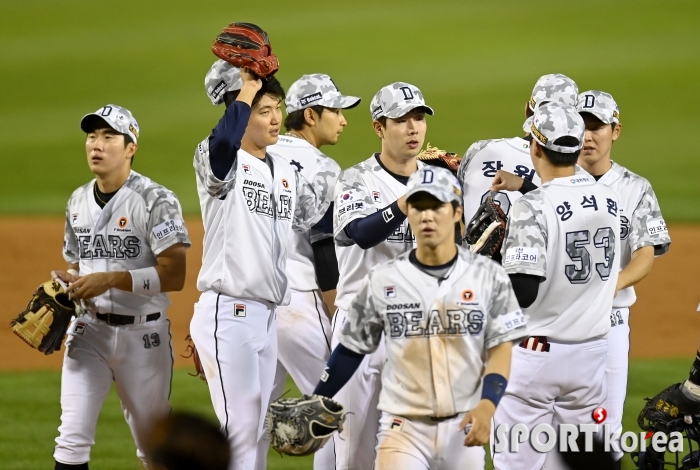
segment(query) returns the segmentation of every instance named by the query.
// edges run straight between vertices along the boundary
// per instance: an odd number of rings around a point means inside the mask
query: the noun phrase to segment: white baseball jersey
[[[132,170],[125,183],[102,209],[95,201],[94,192],[95,179],[74,191],[67,204],[63,256],[68,263],[80,265],[80,276],[95,272],[128,271],[157,265],[156,257],[164,250],[177,243],[190,244],[179,201],[171,191],[140,174]],[[165,292],[152,295],[135,294],[117,289],[108,289],[105,293],[92,299],[97,312],[137,316],[164,311],[171,303]]]
[[[464,197],[464,214],[467,221],[471,219],[481,204],[490,193],[489,189],[497,171],[501,169],[515,174],[530,181],[539,186],[541,181],[534,169],[529,152],[530,145],[528,141],[519,137],[512,138],[485,140],[478,141],[471,145],[465,154],[459,167],[457,176],[461,183]],[[517,191],[500,191],[495,197],[505,214],[509,214],[512,204],[523,195]]]
[[[369,249],[365,250],[356,245],[346,232],[346,228],[353,220],[370,215],[391,204],[406,193],[406,186],[389,174],[379,162],[379,154],[373,154],[370,158],[342,172],[335,187],[334,200],[334,234],[339,270],[339,280],[337,288],[336,306],[344,310],[349,310],[351,300],[358,290],[365,275],[377,264],[393,258],[402,253],[410,250],[414,247],[415,239],[406,219],[388,239]],[[424,167],[424,162],[417,161],[418,168]]]
[[[268,152],[274,153],[282,157],[303,176],[306,181],[313,181],[319,171],[329,171],[327,182],[326,191],[318,196],[331,203],[337,178],[341,171],[340,166],[332,159],[328,157],[305,140],[286,136],[280,136],[276,145],[268,146]],[[318,232],[313,235],[311,230],[303,233],[291,231],[288,248],[287,272],[290,288],[296,291],[310,291],[318,288],[314,265],[314,257],[311,242],[332,236]],[[327,164],[326,168],[319,168],[319,159]]]
[[[656,255],[662,255],[668,251],[671,241],[665,222],[661,213],[658,201],[650,184],[646,179],[613,162],[611,168],[597,181],[616,191],[620,200],[619,210],[621,247],[620,258],[620,269],[624,269],[629,264],[633,252],[645,246],[654,246]],[[631,286],[618,292],[613,302],[613,308],[619,308],[630,307],[636,300],[635,288]]]
[[[537,300],[524,311],[528,318],[529,335],[546,336],[556,341],[579,342],[607,335],[610,328],[609,313],[615,291],[620,262],[620,219],[618,196],[613,190],[595,181],[591,176],[579,174],[570,177],[556,178],[522,197],[513,206],[509,218],[506,238],[502,247],[503,265],[509,275],[518,273],[539,276],[546,278],[540,285]]]
[[[364,280],[358,294],[353,300],[340,337],[341,343],[355,352],[367,354],[377,350],[384,332],[387,359],[382,375],[382,387],[378,409],[401,417],[445,417],[470,410],[480,402],[481,380],[487,350],[502,343],[526,336],[525,317],[520,309],[509,279],[503,268],[488,258],[458,248],[458,256],[451,270],[442,281],[413,265],[407,253],[375,267]]]
[[[235,163],[224,180],[220,180],[213,174],[209,159],[209,136],[197,146],[194,159],[200,203],[205,232],[202,266],[198,277],[197,286],[200,291],[212,290],[236,298],[262,299],[277,304],[288,301],[289,287],[286,273],[287,247],[291,229],[307,232],[323,215],[331,202],[318,197],[319,192],[327,192],[335,173],[329,159],[317,156],[317,172],[313,181],[308,181],[283,158],[273,153],[268,154],[273,170],[263,161],[239,149]]]

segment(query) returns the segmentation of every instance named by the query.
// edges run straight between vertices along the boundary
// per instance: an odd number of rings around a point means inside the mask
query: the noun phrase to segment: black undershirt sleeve
[[[345,228],[347,234],[360,248],[365,249],[371,248],[386,240],[403,222],[407,216],[399,209],[398,202],[396,201],[390,205],[381,209],[375,213],[362,218],[356,219],[349,223]]]
[[[333,216],[334,202],[331,202],[326,212],[322,218],[312,227],[313,229],[323,233],[332,234],[333,232]]]
[[[217,124],[209,138],[209,151],[210,165],[213,173],[220,180],[224,180],[235,163],[237,152],[240,148],[241,144],[241,140],[245,132],[251,113],[251,109],[248,104],[240,101],[234,101],[226,110],[224,114]]]
[[[535,302],[538,294],[539,285],[544,279],[543,277],[526,274],[509,274],[515,295],[521,308],[527,308]]]
[[[333,351],[328,361],[326,369],[327,376],[326,381],[319,381],[313,393],[319,395],[331,398],[343,387],[352,376],[360,365],[366,355],[357,353],[349,349],[340,343]]]
[[[529,180],[525,179],[524,180],[522,187],[518,191],[524,195],[533,190],[537,189],[539,187],[533,183]]]
[[[339,278],[339,272],[338,263],[336,255],[334,239],[331,237],[312,243],[312,248],[314,256],[314,263],[316,275],[320,290],[324,292],[331,290],[336,289]]]

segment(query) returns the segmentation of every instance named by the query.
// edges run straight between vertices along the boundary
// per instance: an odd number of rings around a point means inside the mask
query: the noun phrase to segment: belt
[[[452,419],[458,416],[458,414],[453,414],[453,415],[441,417],[429,417],[429,418],[431,421],[440,422]]]
[[[141,319],[145,316],[137,316],[122,315],[111,313],[96,313],[96,318],[100,320],[105,321],[108,325],[115,326],[133,324],[137,321],[134,320],[137,318]],[[161,314],[158,312],[152,314],[146,315],[144,320],[138,323],[143,323],[153,321],[159,319]]]
[[[546,336],[532,336],[526,338],[518,345],[523,348],[539,352],[550,352],[550,344]]]

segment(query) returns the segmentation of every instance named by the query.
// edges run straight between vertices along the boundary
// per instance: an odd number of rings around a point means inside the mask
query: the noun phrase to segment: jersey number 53
[[[590,280],[592,271],[592,264],[591,255],[587,247],[590,243],[590,233],[587,229],[582,231],[568,232],[566,235],[566,251],[569,257],[575,264],[569,264],[565,265],[565,274],[572,284],[585,284]],[[604,262],[600,263],[595,263],[595,268],[602,281],[607,281],[611,273],[615,252],[615,234],[611,227],[604,227],[597,230],[593,238],[593,247],[604,250]]]

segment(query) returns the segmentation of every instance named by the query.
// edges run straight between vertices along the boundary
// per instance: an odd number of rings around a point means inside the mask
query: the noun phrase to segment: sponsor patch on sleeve
[[[526,325],[526,320],[522,310],[517,310],[512,312],[498,316],[504,330],[509,331]]]
[[[362,201],[358,201],[356,202],[352,202],[344,204],[338,208],[338,216],[340,216],[365,209],[364,202]]]
[[[506,250],[506,254],[503,260],[504,264],[527,263],[536,264],[539,258],[538,249],[534,247],[514,246],[516,247],[511,247]]]
[[[663,218],[652,218],[647,220],[647,230],[650,236],[658,235],[663,233],[667,233],[667,227],[665,222]]]
[[[172,220],[167,220],[153,228],[152,232],[155,237],[159,240],[161,240],[176,233],[182,234],[186,233],[184,224],[182,220],[178,219],[170,219]]]

